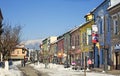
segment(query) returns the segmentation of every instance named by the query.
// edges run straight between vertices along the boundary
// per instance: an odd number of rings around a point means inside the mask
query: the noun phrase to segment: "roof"
[[[120,2],[116,4],[109,7],[108,10],[112,10],[111,9],[120,5]]]
[[[96,10],[106,2],[109,0],[104,0],[101,4],[92,10],[91,13],[95,12]]]
[[[28,49],[23,46],[19,45],[18,45],[14,48],[17,49],[22,49],[26,50]]]
[[[94,20],[89,20],[91,21],[88,21],[75,28],[73,30],[72,29],[70,33],[72,33],[78,29],[82,27],[86,24],[87,24],[92,21]]]
[[[76,27],[69,32],[72,33],[78,29],[80,29],[78,28],[82,25],[80,25]]]

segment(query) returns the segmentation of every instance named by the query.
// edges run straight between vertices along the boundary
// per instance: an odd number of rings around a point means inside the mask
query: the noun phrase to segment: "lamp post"
[[[86,76],[86,72],[87,64],[87,56],[85,56],[84,67],[84,76]]]

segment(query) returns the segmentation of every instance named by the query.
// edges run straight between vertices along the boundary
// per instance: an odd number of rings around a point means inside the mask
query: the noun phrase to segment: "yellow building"
[[[93,54],[92,43],[92,33],[91,35],[92,31],[92,26],[94,23],[93,19],[93,15],[90,13],[85,16],[86,20],[86,23],[82,24],[81,27],[79,27],[80,34],[79,32],[80,36],[80,42],[81,56],[81,65],[84,65],[84,60],[85,56],[86,56],[92,59]]]
[[[21,60],[25,58],[27,58],[27,56],[26,56],[28,52],[26,51],[28,51],[25,47],[21,46],[15,46],[17,47],[13,50],[15,51],[12,51],[10,58],[10,59],[15,60]]]
[[[57,56],[57,48],[56,50],[57,46],[56,42],[57,42],[56,40],[55,42],[51,43],[50,46],[50,53],[49,51],[50,58],[50,62],[53,62],[55,56]]]

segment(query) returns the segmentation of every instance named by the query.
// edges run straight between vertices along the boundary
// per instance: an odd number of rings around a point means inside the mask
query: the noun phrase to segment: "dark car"
[[[13,64],[12,60],[9,60],[9,66],[13,65]]]
[[[69,62],[65,61],[64,64],[64,68],[69,68],[70,66]]]

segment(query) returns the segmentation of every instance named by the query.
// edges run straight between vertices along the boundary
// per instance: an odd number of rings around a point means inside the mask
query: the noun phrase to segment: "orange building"
[[[28,50],[23,46],[15,46],[17,47],[13,50],[15,51],[12,51],[10,58],[10,59],[15,60],[21,60],[25,58],[29,58],[27,56]]]

